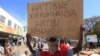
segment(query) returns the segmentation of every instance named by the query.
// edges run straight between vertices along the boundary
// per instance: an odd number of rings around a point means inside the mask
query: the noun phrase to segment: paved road
[[[22,53],[23,55],[25,51],[28,51],[30,55],[30,52],[28,48],[24,45],[21,46],[15,46],[14,50],[13,51],[17,54],[19,55],[17,56],[22,56]]]
[[[15,52],[19,54],[19,56],[23,56],[21,55],[26,51],[28,51],[30,55],[30,53],[28,49],[25,45],[21,45],[23,46],[16,46],[14,49]],[[93,51],[82,51],[80,52],[87,53],[93,53],[100,52],[100,48],[96,48],[98,49],[94,49]],[[79,55],[80,56],[86,56],[88,55],[82,54]],[[78,55],[74,55],[74,56],[78,56]],[[47,49],[46,46],[45,48]]]

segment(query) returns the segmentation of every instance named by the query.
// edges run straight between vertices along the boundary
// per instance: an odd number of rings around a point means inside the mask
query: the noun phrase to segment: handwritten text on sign
[[[63,0],[61,1],[52,1],[44,2],[32,3],[28,4],[28,32],[32,34],[34,36],[51,36],[56,35],[60,37],[67,37],[74,38],[79,37],[79,33],[80,33],[79,29],[82,22],[82,0]]]

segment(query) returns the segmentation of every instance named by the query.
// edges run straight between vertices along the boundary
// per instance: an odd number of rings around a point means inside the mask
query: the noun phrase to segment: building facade
[[[15,19],[17,18],[15,18],[7,12],[2,8],[0,6],[0,37],[5,37],[18,36],[22,36],[23,32],[23,25],[17,20]]]

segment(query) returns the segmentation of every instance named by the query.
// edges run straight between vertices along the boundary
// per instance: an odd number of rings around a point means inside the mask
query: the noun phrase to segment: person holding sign
[[[40,51],[38,55],[36,56],[72,56],[72,55],[77,53],[82,50],[82,46],[83,34],[84,29],[85,31],[84,27],[81,26],[80,29],[80,36],[79,41],[76,47],[75,47],[71,49],[66,48],[66,51],[61,51],[59,48],[58,40],[56,39],[59,37],[50,37],[48,41],[49,50],[47,51]],[[31,37],[32,36],[28,33],[26,34],[27,40],[27,45],[32,54],[34,54],[34,50],[33,50],[31,45],[29,41],[29,40]]]

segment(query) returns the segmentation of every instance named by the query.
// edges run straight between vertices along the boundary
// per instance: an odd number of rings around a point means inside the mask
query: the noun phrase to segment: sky
[[[27,25],[27,3],[32,2],[40,2],[44,0],[0,0],[0,7],[2,7],[4,9],[10,14],[16,18],[18,18],[16,19],[22,23],[22,24]],[[100,16],[100,10],[99,12],[100,8],[100,0],[83,0],[83,17],[84,19],[89,18],[96,16]]]

